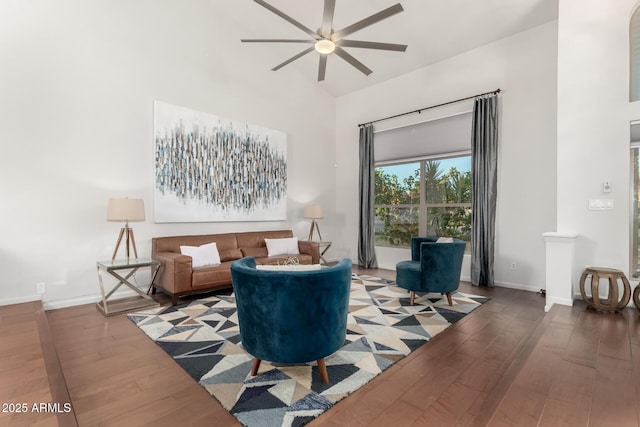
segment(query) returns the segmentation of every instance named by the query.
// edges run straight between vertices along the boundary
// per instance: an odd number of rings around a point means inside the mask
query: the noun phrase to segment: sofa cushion
[[[197,267],[220,264],[220,256],[218,252],[216,242],[209,243],[199,246],[180,246],[180,250],[183,255],[189,255],[192,259],[192,267],[196,268]]]
[[[241,249],[244,256],[252,256],[256,258],[268,257],[267,247],[243,247]]]
[[[275,239],[267,238],[264,239],[267,249],[268,255],[270,257],[282,255],[295,255],[299,254],[298,243],[298,237],[292,237],[290,238],[279,238]]]
[[[220,250],[220,258],[222,262],[229,261],[231,261],[239,259],[243,257],[243,252],[239,249],[228,249],[224,250]]]
[[[282,238],[293,237],[293,232],[290,230],[274,230],[272,231],[268,231],[246,232],[236,234],[237,243],[237,247],[243,248],[252,247],[266,247],[264,240],[266,238]]]
[[[192,288],[195,289],[210,288],[212,285],[230,283],[231,280],[230,267],[231,262],[224,262],[218,265],[196,268],[193,269],[192,276]]]
[[[227,249],[239,248],[238,247],[235,233],[225,233],[223,234],[193,235],[172,236],[155,238],[152,239],[152,254],[162,252],[171,252],[180,253],[180,245],[196,246],[200,246],[207,243],[216,242],[218,250],[221,251]]]

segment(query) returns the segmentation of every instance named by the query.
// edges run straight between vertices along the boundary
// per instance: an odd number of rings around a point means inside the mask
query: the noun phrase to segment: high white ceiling
[[[405,53],[377,50],[344,48],[373,71],[372,75],[366,76],[334,54],[329,55],[325,82],[317,82],[318,54],[314,51],[280,69],[277,73],[304,73],[310,82],[321,86],[335,96],[340,96],[443,60],[491,42],[557,19],[559,0],[337,0],[333,25],[336,31],[400,2],[405,11],[350,35],[348,39],[405,44],[409,45]],[[242,38],[308,38],[307,34],[255,2],[248,0],[235,0],[224,3],[224,9],[235,18],[236,25],[233,34]],[[272,68],[310,46],[305,44],[241,43],[238,48],[251,59],[251,66],[256,68],[254,72],[271,72]],[[324,0],[265,0],[270,4],[315,31],[321,26]]]

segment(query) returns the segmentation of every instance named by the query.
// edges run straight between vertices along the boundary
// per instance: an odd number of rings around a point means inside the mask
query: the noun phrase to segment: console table
[[[150,282],[144,287],[150,287],[158,271],[160,264],[158,261],[147,259],[123,259],[111,261],[101,261],[97,262],[97,270],[102,299],[96,303],[97,309],[106,316],[109,316],[131,310],[140,308],[153,306],[158,304],[152,297],[148,295],[148,291],[144,291],[129,280],[139,270],[143,268],[150,268]],[[116,290],[123,284],[135,292],[136,296],[124,298],[117,300],[109,300]],[[103,278],[103,273],[106,273],[119,281],[109,292],[105,293],[105,288]]]

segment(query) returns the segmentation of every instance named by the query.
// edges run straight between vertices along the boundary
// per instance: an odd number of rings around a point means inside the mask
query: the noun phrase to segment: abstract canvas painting
[[[207,113],[156,101],[154,119],[154,150],[155,170],[154,221],[159,222],[265,221],[272,220],[286,220],[287,178],[287,140],[284,132],[222,118]]]

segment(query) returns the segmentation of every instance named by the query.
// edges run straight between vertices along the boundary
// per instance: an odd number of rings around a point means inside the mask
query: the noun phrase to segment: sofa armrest
[[[173,295],[192,290],[192,257],[173,252],[160,252],[155,254],[154,258],[161,263],[154,284],[164,289]]]
[[[319,243],[312,241],[302,241],[298,241],[299,252],[303,254],[307,254],[312,256],[312,264],[320,264],[320,256]]]

